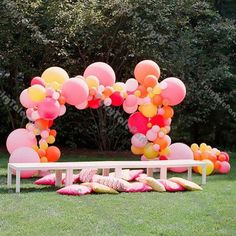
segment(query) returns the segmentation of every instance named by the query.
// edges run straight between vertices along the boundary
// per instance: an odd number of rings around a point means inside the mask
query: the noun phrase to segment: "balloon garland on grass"
[[[134,154],[138,155],[142,155],[142,159],[147,159],[151,160],[159,158],[162,160],[167,159],[171,139],[168,135],[174,111],[172,107],[181,103],[185,97],[186,93],[186,88],[182,81],[173,77],[167,78],[160,82],[160,68],[154,61],[148,60],[144,60],[137,64],[134,71],[134,78],[128,79],[125,83],[116,81],[115,71],[107,64],[102,62],[97,62],[90,65],[85,69],[83,76],[78,76],[70,78],[66,71],[59,67],[51,67],[45,70],[40,77],[36,77],[32,79],[30,87],[22,92],[20,96],[21,105],[26,108],[26,114],[29,122],[24,129],[17,129],[10,134],[7,140],[7,148],[11,156],[9,162],[18,162],[19,158],[23,162],[51,162],[58,161],[61,154],[59,148],[53,145],[57,134],[56,130],[51,128],[55,119],[66,113],[66,104],[75,106],[79,111],[88,108],[96,109],[103,105],[108,106],[122,106],[126,113],[131,114],[128,120],[128,126],[130,131],[133,135],[131,139],[131,149]],[[30,177],[33,173],[24,173],[23,177]]]

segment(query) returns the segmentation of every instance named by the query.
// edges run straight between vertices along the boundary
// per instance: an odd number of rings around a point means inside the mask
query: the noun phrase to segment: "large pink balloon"
[[[38,111],[40,118],[47,120],[53,120],[59,116],[60,112],[60,105],[58,101],[57,101],[52,98],[47,97],[47,98],[38,105]]]
[[[37,144],[37,142],[36,138],[31,132],[26,129],[22,129],[17,129],[10,133],[7,139],[6,144],[8,152],[11,153],[15,150],[21,147],[32,147]]]
[[[169,146],[170,152],[168,156],[168,160],[193,160],[194,158],[193,153],[190,147],[187,145],[183,143],[174,143]],[[187,171],[187,168],[177,167],[179,168],[170,168],[170,170],[174,172],[181,173]]]
[[[20,95],[20,103],[21,103],[23,107],[27,108],[31,108],[35,106],[35,103],[32,101],[31,100],[28,94],[28,90],[26,88],[25,91],[24,89]]]
[[[37,153],[34,149],[27,147],[21,147],[17,149],[11,154],[9,161],[9,163],[39,163],[40,161],[40,159]],[[21,178],[29,178],[33,176],[37,171],[22,171],[21,174]]]
[[[87,67],[84,73],[84,77],[87,77],[91,75],[95,76],[98,78],[100,85],[108,86],[112,86],[115,83],[116,79],[115,73],[111,66],[103,62],[95,62]]]
[[[167,88],[163,90],[161,94],[163,98],[168,100],[169,101],[169,105],[173,106],[178,104],[182,102],[184,99],[186,95],[186,88],[183,82],[177,78],[171,77],[162,81],[161,84],[164,83],[168,84],[167,85]]]
[[[87,85],[85,81],[81,79],[77,78],[71,78],[64,83],[62,89],[62,96],[64,96],[67,103],[71,105],[77,105],[85,102],[86,101],[87,101],[89,94],[89,90]]]

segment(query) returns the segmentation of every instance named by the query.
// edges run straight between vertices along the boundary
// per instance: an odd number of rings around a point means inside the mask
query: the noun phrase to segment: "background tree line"
[[[0,11],[0,96],[3,92],[19,104],[19,93],[28,86],[32,77],[39,75],[48,67],[57,65],[67,70],[70,76],[81,74],[88,65],[96,61],[104,61],[111,65],[117,74],[117,81],[124,81],[133,76],[133,69],[138,62],[144,59],[152,59],[160,65],[162,73],[161,78],[172,76],[178,77],[183,80],[187,88],[187,96],[184,102],[175,108],[175,115],[173,120],[171,136],[173,141],[182,141],[190,144],[194,142],[206,142],[214,146],[235,149],[236,119],[236,66],[235,62],[236,44],[236,34],[235,15],[236,3],[232,0],[219,1],[185,0],[174,1],[170,0],[123,0],[90,0],[86,1],[72,0],[61,1],[57,0],[46,1],[42,0],[17,0],[13,1],[1,0]],[[83,147],[107,150],[128,149],[130,145],[130,134],[113,116],[106,113],[104,109],[79,111],[69,106],[66,115],[57,120],[54,125],[58,132],[57,142],[61,145],[72,148]],[[1,117],[0,130],[1,144],[4,144],[7,136],[11,130],[24,125],[28,121],[20,115],[5,100],[0,97],[0,110]],[[117,109],[121,116],[127,119],[127,115],[121,109]]]

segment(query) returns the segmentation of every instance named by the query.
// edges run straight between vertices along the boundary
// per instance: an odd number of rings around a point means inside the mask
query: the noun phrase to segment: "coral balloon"
[[[161,94],[163,98],[168,100],[169,104],[170,105],[172,106],[177,105],[183,101],[186,95],[186,88],[183,82],[177,78],[171,77],[162,81],[161,84],[164,83],[168,84],[167,85],[167,88],[163,90]]]
[[[59,116],[60,112],[60,106],[59,102],[53,99],[48,97],[44,101],[39,104],[38,108],[38,112],[41,118],[47,120],[53,120],[57,118]]]
[[[15,150],[21,147],[29,147],[31,148],[37,144],[37,141],[35,136],[31,132],[26,129],[20,128],[22,129],[17,129],[11,132],[8,137],[6,143],[7,149],[9,153],[11,153]]]
[[[53,123],[53,121],[46,120],[42,119],[39,119],[35,121],[35,125],[38,129],[43,130],[45,130],[51,127]]]
[[[135,77],[140,84],[143,84],[144,80],[147,76],[152,75],[158,78],[156,79],[159,79],[160,75],[160,69],[159,67],[154,61],[150,60],[146,60],[139,62],[136,66],[134,72]]]
[[[46,83],[50,84],[55,82],[61,85],[69,79],[69,76],[65,70],[59,67],[51,67],[47,69],[46,69],[43,73],[41,77]]]
[[[47,148],[46,152],[46,156],[48,160],[48,162],[55,162],[59,160],[61,155],[61,153],[59,149],[60,148],[58,148],[55,146],[51,146]]]
[[[130,116],[128,120],[128,126],[131,133],[134,134],[139,133],[146,134],[149,128],[147,126],[148,122],[148,118],[144,117],[141,112],[136,112]]]
[[[170,118],[172,118],[174,114],[174,110],[169,106],[165,106],[164,108],[163,106],[163,110],[164,112],[163,117],[167,119]]]
[[[157,106],[163,105],[162,104],[163,99],[161,95],[157,94],[155,95],[154,96],[152,99],[153,104]]]
[[[157,77],[153,75],[149,75],[145,77],[143,82],[143,86],[148,87],[146,88],[151,87],[152,88],[156,86],[157,85],[157,81],[158,81]]]
[[[42,85],[44,88],[45,84],[42,78],[40,77],[34,77],[31,81],[31,86],[38,84],[38,85]]]
[[[168,155],[168,160],[193,160],[194,158],[193,153],[190,147],[187,145],[183,143],[174,143],[169,146],[170,153]],[[177,167],[179,168],[170,168],[170,170],[174,172],[181,173],[187,171],[187,168]]]
[[[33,148],[27,147],[20,147],[16,149],[11,153],[11,155],[9,159],[9,163],[39,163],[40,161],[39,155],[37,153]],[[29,178],[33,176],[37,171],[21,171],[21,178]]]
[[[111,66],[103,62],[96,62],[88,66],[84,72],[84,76],[85,78],[92,75],[97,77],[99,81],[100,84],[106,86],[112,86],[115,82],[116,78],[115,73]]]
[[[84,103],[86,101],[87,101],[89,94],[89,90],[87,84],[81,79],[77,78],[73,78],[68,80],[63,84],[62,89],[62,96],[65,98],[66,102],[67,103],[71,105],[76,105]]]

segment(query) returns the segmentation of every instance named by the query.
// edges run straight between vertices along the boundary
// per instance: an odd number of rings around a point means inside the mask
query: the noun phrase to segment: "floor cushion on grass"
[[[130,185],[130,183],[122,179],[109,176],[105,176],[95,175],[93,177],[93,182],[96,182],[107,186],[118,191],[125,191],[125,189],[127,189]]]
[[[161,192],[165,192],[166,190],[163,184],[157,180],[151,177],[140,177],[139,180],[141,182],[148,185],[155,191]]]
[[[90,187],[91,188],[93,192],[98,193],[105,193],[114,194],[118,194],[119,192],[105,185],[98,183],[94,182],[91,182],[87,183],[82,183],[81,185]]]
[[[34,184],[41,185],[50,185],[54,186],[56,181],[56,175],[54,174],[51,174],[47,175],[35,181]],[[73,175],[73,183],[77,183],[79,179],[79,176],[77,175]],[[62,184],[66,184],[65,183],[66,174],[64,173],[62,173]]]
[[[142,169],[138,170],[134,170],[124,169],[123,171],[122,169],[121,178],[127,181],[133,181],[143,173],[143,170]],[[114,177],[115,177],[115,172],[111,172],[109,175],[109,176]]]
[[[182,186],[186,189],[191,191],[198,190],[203,190],[200,186],[193,182],[182,178],[177,177],[173,177],[169,179],[169,180],[178,184]]]
[[[125,190],[124,192],[144,192],[151,191],[152,189],[151,187],[143,183],[139,182],[134,182],[129,184],[131,185],[126,189]]]
[[[92,182],[92,179],[95,174],[97,174],[98,169],[92,168],[88,168],[86,169],[82,169],[80,173],[79,174],[79,178],[80,182]]]
[[[92,192],[92,189],[90,187],[86,186],[79,185],[77,184],[73,184],[75,185],[70,185],[62,188],[58,190],[57,189],[57,193],[64,195],[84,195],[88,194]]]
[[[177,183],[173,182],[169,180],[163,179],[159,179],[158,181],[162,184],[163,184],[166,190],[166,191],[171,192],[183,191],[186,190],[184,187]]]

